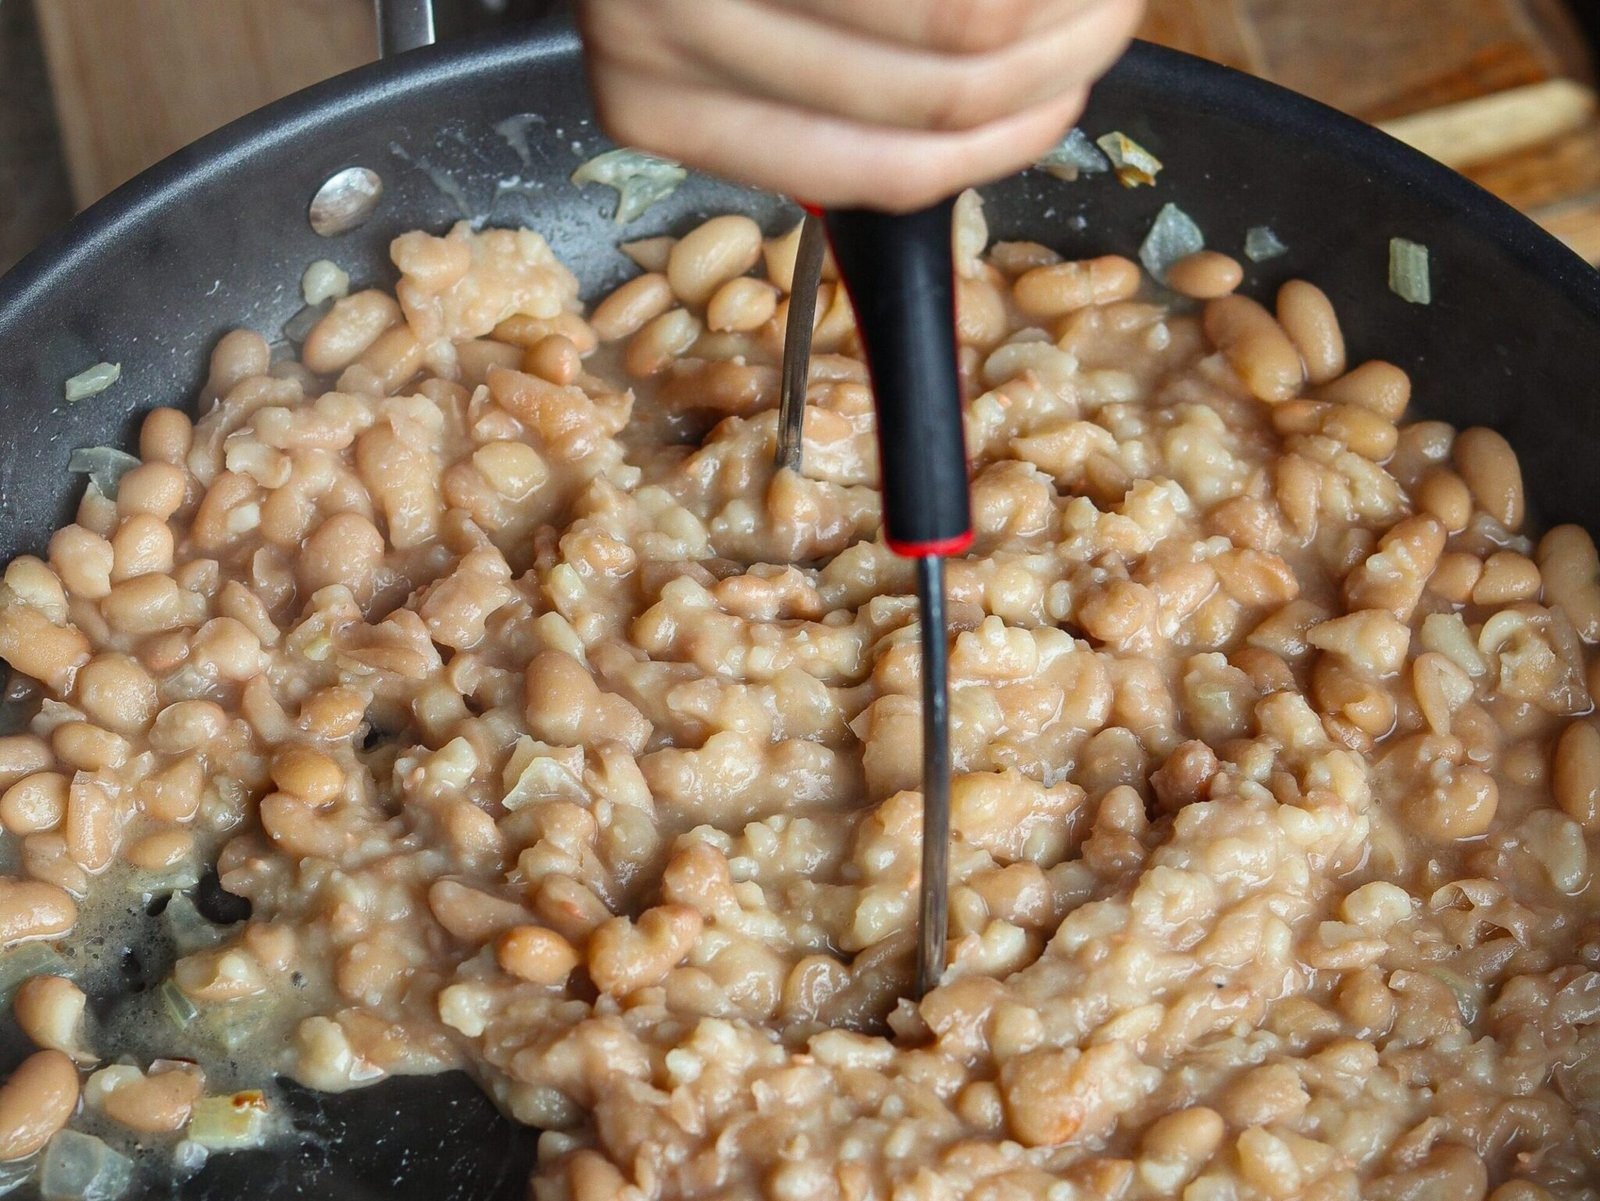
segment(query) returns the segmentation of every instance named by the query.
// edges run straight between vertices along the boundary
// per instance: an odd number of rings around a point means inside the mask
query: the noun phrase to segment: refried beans
[[[0,1158],[17,1164],[86,1125],[117,1147],[194,1148],[197,1105],[280,1072],[334,1093],[395,1075],[467,1069],[514,1119],[543,1130],[533,1191],[541,1201],[1534,1200],[1600,1197],[1600,937],[1590,855],[1600,828],[1600,731],[1593,722],[1600,560],[1583,530],[1528,531],[1518,461],[1498,433],[1405,419],[1413,381],[1385,362],[1351,363],[1327,296],[1297,281],[1268,308],[1239,294],[1240,264],[1214,253],[1174,269],[1175,298],[1120,256],[1068,263],[1042,244],[989,242],[979,201],[958,208],[960,323],[977,546],[949,567],[954,775],[950,962],[938,989],[909,1003],[920,840],[918,654],[911,568],[882,543],[871,398],[843,289],[823,285],[800,474],[773,469],[779,354],[796,243],[735,215],[631,247],[642,271],[585,315],[575,279],[534,231],[409,233],[392,244],[399,286],[339,298],[288,358],[244,330],[218,345],[195,422],[173,407],[146,417],[136,467],[88,495],[42,557],[16,558],[0,586],[0,655],[39,687],[28,731],[0,740],[0,817],[13,870],[0,881],[0,941],[71,949],[139,897],[185,891],[211,864],[249,920],[197,930],[162,987],[185,1019],[129,1048],[85,1022],[70,954],[16,991],[17,1020],[40,1047],[0,1090]],[[219,1067],[227,1030],[248,1030],[258,1079]]]

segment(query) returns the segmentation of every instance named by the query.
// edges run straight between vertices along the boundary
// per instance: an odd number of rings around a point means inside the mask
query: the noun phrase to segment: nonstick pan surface
[[[65,472],[72,447],[130,442],[140,412],[161,404],[189,405],[217,335],[243,325],[273,338],[300,306],[299,275],[311,260],[332,257],[361,285],[392,282],[387,242],[408,228],[444,229],[459,219],[538,228],[594,295],[628,273],[618,241],[684,229],[716,211],[746,210],[775,232],[799,217],[788,203],[698,176],[624,231],[610,221],[613,193],[568,182],[578,163],[609,146],[594,124],[572,26],[556,16],[527,27],[410,53],[327,82],[252,115],[180,152],[99,203],[0,281],[0,559],[42,550],[51,530],[68,519],[82,484]],[[1342,317],[1353,359],[1388,358],[1412,373],[1422,414],[1501,429],[1521,454],[1530,498],[1541,521],[1575,520],[1600,531],[1600,275],[1520,216],[1462,179],[1363,125],[1273,86],[1185,56],[1139,44],[1097,89],[1083,126],[1094,135],[1120,128],[1165,161],[1157,187],[1125,190],[1106,175],[1070,184],[1033,171],[984,190],[994,235],[1042,240],[1070,256],[1135,251],[1162,204],[1177,203],[1200,223],[1212,247],[1240,256],[1247,228],[1267,224],[1290,249],[1284,257],[1248,268],[1245,290],[1265,298],[1287,277],[1308,276],[1329,291]],[[218,1157],[181,1185],[144,1181],[140,1196],[264,1200],[295,1197],[469,1201],[524,1197],[534,1135],[507,1124],[463,1076],[398,1081],[331,1098],[291,1089],[290,1102],[306,1138],[299,1148]],[[356,232],[325,240],[308,228],[306,206],[325,178],[350,165],[377,171],[386,189],[374,217]],[[1386,289],[1389,237],[1428,244],[1434,264],[1434,304],[1410,306]],[[100,359],[122,364],[120,383],[74,406],[63,401],[62,381]],[[0,1069],[10,1070],[25,1048],[14,1030],[0,1040]],[[145,965],[128,984],[163,975],[165,964]]]

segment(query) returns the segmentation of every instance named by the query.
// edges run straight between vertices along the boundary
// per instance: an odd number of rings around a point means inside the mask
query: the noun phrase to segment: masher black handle
[[[823,215],[840,275],[853,303],[876,400],[886,538],[893,551],[909,557],[962,554],[972,542],[969,485],[957,354],[952,229],[953,199],[910,214],[892,215],[863,209],[827,210]]]

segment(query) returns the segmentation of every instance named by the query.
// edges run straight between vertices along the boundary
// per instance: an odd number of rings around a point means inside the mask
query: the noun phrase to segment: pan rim
[[[36,295],[71,277],[102,246],[203,183],[208,174],[193,170],[202,163],[220,169],[346,118],[362,115],[399,94],[456,83],[469,68],[492,71],[528,70],[543,60],[575,53],[582,44],[569,16],[554,14],[509,32],[503,29],[458,39],[355,68],[249,113],[166,157],[98,200],[0,276],[0,345]],[[1600,272],[1525,215],[1460,174],[1368,124],[1294,91],[1208,60],[1138,40],[1106,76],[1106,84],[1146,93],[1160,89],[1232,122],[1342,153],[1356,170],[1387,177],[1389,186],[1415,191],[1560,290],[1583,311],[1600,323]]]

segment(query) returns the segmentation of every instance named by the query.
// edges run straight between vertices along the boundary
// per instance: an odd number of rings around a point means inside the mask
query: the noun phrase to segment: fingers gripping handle
[[[952,236],[953,200],[916,212],[897,216],[865,210],[831,210],[823,213],[839,272],[853,302],[876,398],[887,542],[897,553],[912,557],[962,554],[972,542],[969,487],[956,342]]]

